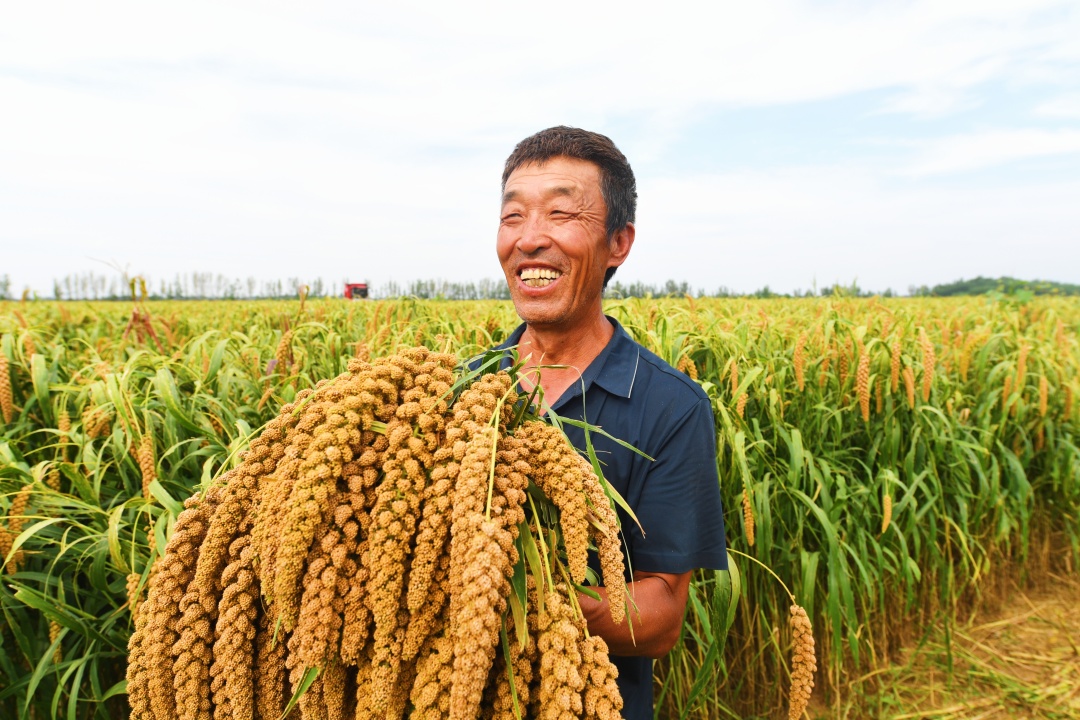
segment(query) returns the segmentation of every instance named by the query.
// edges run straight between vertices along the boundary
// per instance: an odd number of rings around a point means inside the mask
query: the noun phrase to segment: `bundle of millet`
[[[557,702],[560,717],[615,717],[622,706],[604,641],[589,635],[575,598],[585,578],[589,544],[596,548],[614,619],[625,622],[625,583],[618,523],[609,488],[558,430],[537,417],[515,391],[509,372],[467,372],[451,356],[413,347],[390,357],[351,361],[348,372],[297,395],[250,445],[239,464],[187,502],[137,613],[130,649],[128,690],[134,719],[199,720],[280,718],[287,711],[304,719],[517,717],[538,703]],[[523,543],[546,547],[539,564],[527,562]]]

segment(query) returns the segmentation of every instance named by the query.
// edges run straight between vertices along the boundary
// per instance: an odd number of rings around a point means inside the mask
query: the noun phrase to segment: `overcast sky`
[[[5,2],[0,12],[0,275],[9,274],[14,294],[28,286],[50,297],[54,277],[118,267],[157,281],[194,270],[262,280],[291,277],[405,282],[415,279],[476,280],[501,276],[494,251],[502,163],[518,140],[544,127],[567,123],[610,135],[629,158],[639,181],[637,242],[618,279],[660,283],[671,278],[705,289],[789,291],[840,282],[883,291],[989,274],[1080,283],[1080,4],[1073,0],[874,2],[869,1],[660,3],[281,3],[96,2]]]

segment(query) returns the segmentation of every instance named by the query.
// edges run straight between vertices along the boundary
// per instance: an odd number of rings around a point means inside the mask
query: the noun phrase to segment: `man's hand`
[[[589,631],[602,637],[608,645],[610,654],[624,656],[646,656],[656,659],[668,653],[678,640],[688,596],[691,573],[678,574],[634,572],[632,581],[627,587],[631,600],[627,619],[633,623],[633,636],[626,620],[618,626],[611,619],[606,587],[594,587],[601,597],[599,601],[585,595],[578,597]]]

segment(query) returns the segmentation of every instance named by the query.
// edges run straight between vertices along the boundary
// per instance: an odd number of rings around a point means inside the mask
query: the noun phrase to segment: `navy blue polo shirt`
[[[559,416],[587,422],[636,447],[650,457],[651,461],[595,433],[590,436],[607,480],[623,496],[640,521],[641,529],[619,508],[619,514],[629,556],[627,581],[631,570],[679,574],[698,568],[727,569],[727,554],[716,458],[714,419],[709,398],[696,383],[632,339],[616,320],[609,317],[615,332],[606,347],[583,372],[581,380],[566,390],[550,408]],[[649,657],[611,657],[619,671],[618,684],[624,700],[624,719],[644,720],[653,718],[652,661]],[[586,446],[584,430],[567,424],[562,427],[573,444],[584,454]],[[522,323],[499,349],[518,345],[526,326]],[[594,556],[590,562],[599,571]]]

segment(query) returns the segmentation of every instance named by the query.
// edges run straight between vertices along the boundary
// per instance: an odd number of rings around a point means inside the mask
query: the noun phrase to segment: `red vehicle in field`
[[[347,299],[364,299],[368,298],[368,283],[345,283],[344,296]]]

